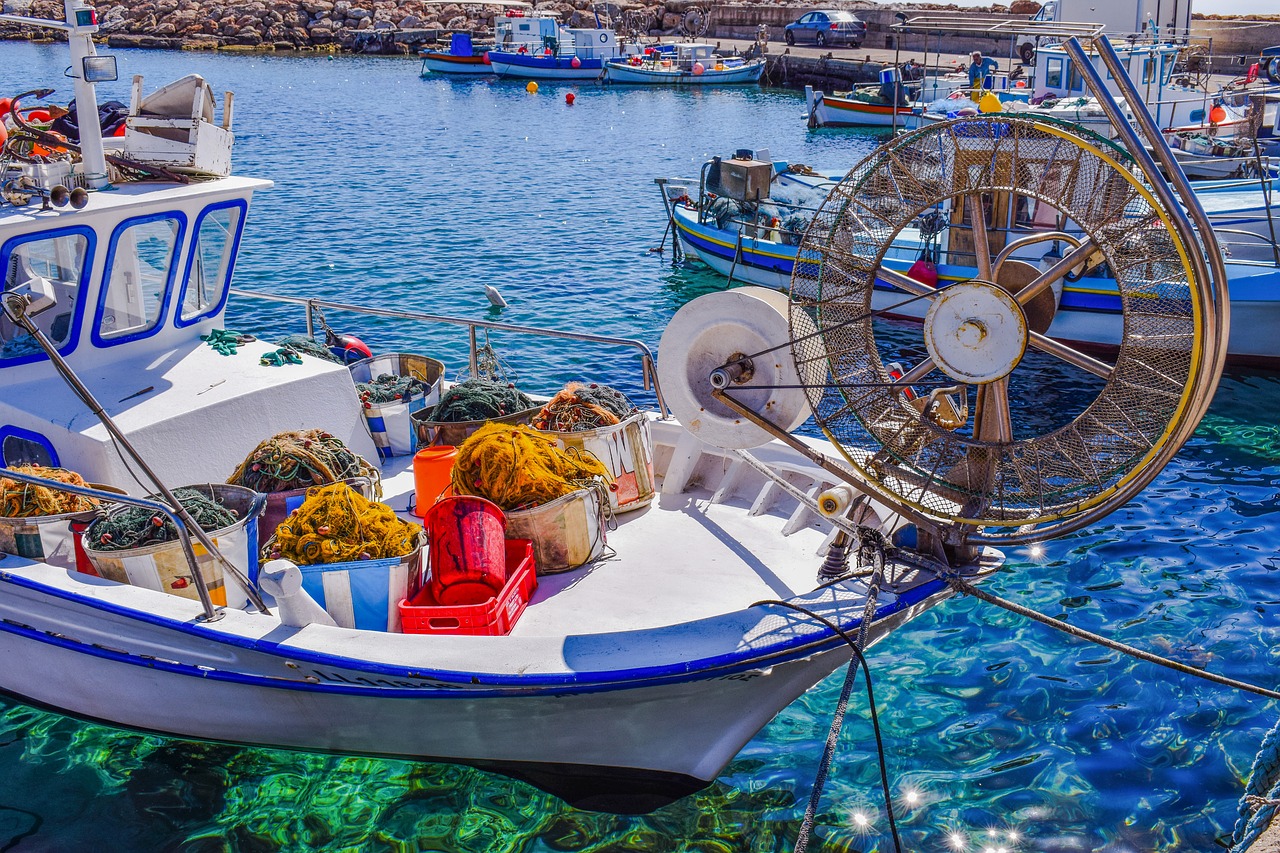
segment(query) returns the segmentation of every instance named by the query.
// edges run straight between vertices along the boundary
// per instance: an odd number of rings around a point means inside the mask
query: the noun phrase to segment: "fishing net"
[[[226,482],[264,493],[273,493],[333,483],[355,477],[368,477],[373,483],[375,497],[382,496],[379,470],[349,449],[340,439],[320,429],[280,433],[260,443],[246,458]]]
[[[345,484],[335,483],[310,489],[303,504],[278,526],[268,548],[270,559],[284,558],[300,565],[312,565],[398,557],[412,553],[419,545],[420,526],[400,520],[388,506],[368,500]]]
[[[612,479],[605,466],[593,457],[560,449],[554,440],[521,425],[495,424],[482,426],[459,447],[452,473],[452,484],[456,494],[482,496],[506,510],[522,509],[540,505],[597,483],[599,478],[607,482]]]
[[[334,363],[342,364],[343,360],[336,356],[324,345],[307,336],[294,334],[286,337],[277,342],[278,347],[289,349],[301,355],[308,355]]]
[[[442,395],[441,399],[425,419],[431,422],[444,423],[483,420],[507,416],[533,408],[534,404],[530,398],[510,384],[505,384],[481,378],[471,378],[454,385]]]
[[[0,516],[12,518],[36,517],[88,511],[97,508],[99,502],[95,499],[58,491],[48,487],[32,485],[7,478],[0,478]],[[87,485],[86,481],[77,473],[61,468],[32,465],[12,467],[14,472],[83,487]]]
[[[532,424],[536,429],[563,432],[586,431],[617,424],[623,419],[635,413],[637,409],[623,393],[609,386],[574,382],[567,385],[546,404],[533,419]]]
[[[366,404],[384,404],[399,401],[409,402],[415,397],[426,395],[427,385],[420,379],[410,376],[403,376],[392,374],[381,374],[369,382],[356,382],[356,388],[362,402]]]
[[[119,551],[179,540],[177,527],[168,516],[143,507],[130,506],[97,519],[85,534],[95,551]],[[194,488],[177,488],[172,494],[203,531],[212,532],[234,525],[238,519],[237,512],[222,505],[201,490]],[[159,495],[150,495],[149,500],[161,500]]]

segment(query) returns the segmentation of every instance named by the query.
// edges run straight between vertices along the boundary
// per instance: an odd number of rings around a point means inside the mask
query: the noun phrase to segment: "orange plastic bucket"
[[[425,522],[429,540],[428,550],[431,576],[431,591],[438,604],[453,606],[484,603],[501,591],[507,579],[504,512],[497,505],[483,498],[468,496],[454,496],[441,499],[428,509]]]
[[[413,514],[424,518],[431,507],[445,492],[450,486],[452,466],[457,455],[457,447],[442,445],[426,448],[414,454],[413,466],[415,489],[415,503]]]

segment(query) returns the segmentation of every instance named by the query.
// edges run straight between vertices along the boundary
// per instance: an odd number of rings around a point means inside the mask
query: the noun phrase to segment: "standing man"
[[[995,60],[983,56],[980,51],[974,50],[971,55],[971,62],[967,68],[972,95],[972,99],[976,101],[983,86],[983,82],[989,70],[993,72],[999,68]]]

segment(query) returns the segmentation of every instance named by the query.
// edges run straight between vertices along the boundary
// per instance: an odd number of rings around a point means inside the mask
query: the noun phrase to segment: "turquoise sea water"
[[[531,96],[518,84],[418,79],[416,62],[395,59],[266,57],[119,51],[121,80],[102,94],[127,101],[127,80],[141,72],[152,87],[194,70],[236,95],[237,171],[277,183],[255,198],[236,275],[238,286],[469,316],[492,316],[482,285],[495,284],[510,304],[502,320],[636,337],[656,346],[663,324],[682,303],[721,284],[713,273],[649,253],[662,237],[663,215],[653,176],[695,174],[704,159],[742,147],[769,147],[775,156],[813,165],[850,167],[874,147],[874,135],[805,130],[800,95],[783,91],[658,92],[549,84]],[[120,732],[0,699],[0,851],[247,851],[300,850],[477,851],[790,851],[840,687],[837,675],[794,703],[756,737],[709,789],[644,817],[581,813],[522,783],[461,767],[237,748]],[[1206,851],[1232,826],[1239,794],[1260,738],[1276,719],[1277,706],[1084,644],[967,598],[945,603],[875,647],[870,655],[890,777],[905,850]],[[1230,375],[1195,438],[1140,500],[1086,531],[1046,545],[1041,555],[1018,549],[988,588],[1053,616],[1226,675],[1271,686],[1276,663],[1280,381],[1265,375]],[[811,850],[891,851],[865,697],[856,692]],[[494,340],[532,391],[578,371],[637,390],[631,356],[589,360],[562,343],[520,351],[518,338]],[[61,48],[0,42],[0,95],[51,85],[62,103],[72,96]],[[464,349],[364,320],[330,318],[382,350],[429,347],[456,368]],[[234,326],[259,333],[275,332],[257,304],[233,304]]]

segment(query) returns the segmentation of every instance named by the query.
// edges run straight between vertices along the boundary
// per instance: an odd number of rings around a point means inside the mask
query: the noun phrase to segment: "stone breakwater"
[[[470,31],[479,42],[492,36],[495,20],[505,13],[500,9],[469,4],[430,4],[415,0],[254,0],[230,2],[215,0],[142,0],[128,4],[107,1],[97,5],[100,32],[110,46],[206,49],[338,50],[374,53],[412,53],[421,45],[436,42],[455,30]],[[662,6],[623,1],[610,6],[645,34],[679,28],[687,2],[669,2]],[[596,26],[591,0],[561,0],[540,6],[570,26]],[[60,0],[4,0],[4,13],[62,20],[64,10]],[[48,31],[0,22],[0,38],[48,38]]]

